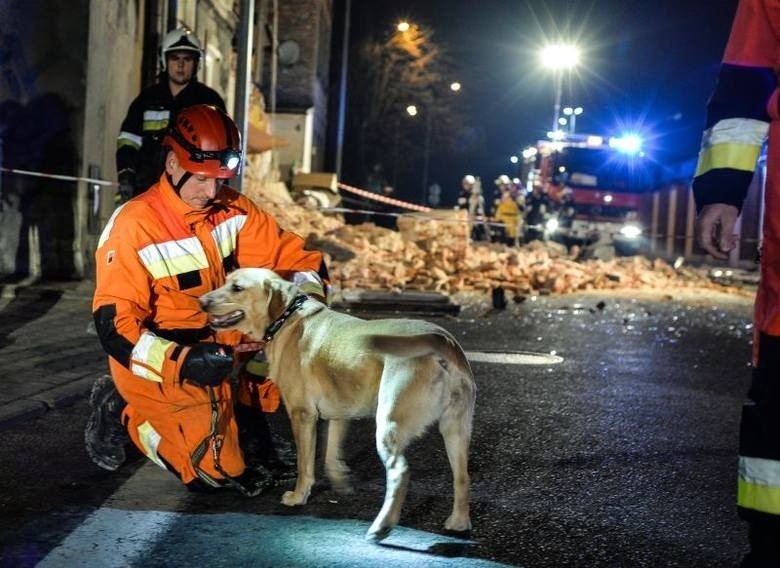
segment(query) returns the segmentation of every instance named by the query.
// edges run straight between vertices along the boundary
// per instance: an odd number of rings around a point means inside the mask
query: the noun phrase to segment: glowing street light
[[[460,83],[456,81],[450,84],[450,89],[455,92],[456,92],[460,91],[461,87],[461,83]]]
[[[565,107],[563,110],[563,114],[569,117],[569,130],[571,134],[574,134],[576,130],[576,117],[583,113],[583,107]]]
[[[570,69],[574,67],[579,63],[581,53],[578,47],[571,44],[554,44],[546,47],[542,50],[541,55],[542,62],[545,67],[555,70],[566,69]]]
[[[416,116],[418,113],[418,109],[416,105],[408,105],[406,108],[406,112],[411,116]]]
[[[511,155],[509,159],[511,163],[515,164],[519,162],[519,160],[518,156],[514,155]]]
[[[399,32],[405,32],[409,30],[410,26],[409,22],[405,21],[402,21],[398,23],[396,27]]]
[[[569,71],[579,63],[581,53],[579,48],[571,44],[566,44],[561,43],[547,46],[541,51],[540,58],[543,66],[552,70],[554,78],[554,102],[553,131],[557,130],[561,104],[563,76],[563,70]]]

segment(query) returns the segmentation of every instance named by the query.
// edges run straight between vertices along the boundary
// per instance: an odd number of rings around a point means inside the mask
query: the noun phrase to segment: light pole
[[[429,174],[430,151],[432,134],[432,120],[436,101],[434,97],[425,110],[426,114],[426,127],[424,149],[424,159],[421,194],[422,198],[421,200],[422,206],[426,204],[427,189]],[[449,84],[449,89],[454,93],[459,93],[462,87],[461,83],[456,81]]]
[[[569,44],[553,44],[544,48],[541,53],[541,61],[543,65],[553,71],[554,97],[554,110],[552,126],[552,131],[555,132],[559,129],[559,124],[558,120],[560,116],[563,81],[563,71],[569,71],[579,63],[580,55],[580,50],[576,46]]]
[[[565,107],[563,110],[564,115],[569,116],[569,130],[570,134],[575,134],[576,128],[576,117],[584,112],[582,107]]]

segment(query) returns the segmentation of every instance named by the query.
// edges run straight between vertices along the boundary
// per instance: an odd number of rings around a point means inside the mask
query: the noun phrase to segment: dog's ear
[[[284,311],[287,304],[282,290],[278,283],[272,279],[268,279],[263,284],[263,286],[267,295],[267,310],[269,321],[273,321],[280,317]]]

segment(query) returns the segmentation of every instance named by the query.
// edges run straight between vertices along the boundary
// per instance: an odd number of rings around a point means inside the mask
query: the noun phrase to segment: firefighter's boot
[[[118,392],[110,375],[103,375],[97,379],[93,385],[90,397],[91,412],[85,430],[85,440],[87,452],[93,461],[100,467],[109,471],[115,471],[126,459],[125,447],[130,441],[127,432],[121,422],[121,415],[126,404]]]
[[[271,433],[267,418],[262,410],[238,403],[235,409],[236,418],[239,430],[240,445],[244,454],[244,458],[248,468],[263,468],[269,471],[277,482],[284,482],[295,478],[297,474],[296,469],[296,454],[291,443]]]

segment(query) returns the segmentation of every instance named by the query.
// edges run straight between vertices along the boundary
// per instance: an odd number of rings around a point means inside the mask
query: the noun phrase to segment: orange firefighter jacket
[[[779,523],[780,519],[780,423],[777,412],[780,373],[780,284],[780,97],[778,93],[778,75],[780,71],[780,6],[776,0],[740,0],[737,9],[714,91],[707,105],[707,119],[693,187],[697,208],[701,210],[706,205],[724,203],[740,209],[750,186],[762,147],[768,138],[760,276],[755,304],[753,354],[754,382],[749,393],[749,401],[743,407],[740,434],[737,499],[740,515],[750,521]]]
[[[238,332],[213,332],[208,326],[206,314],[199,309],[198,297],[224,284],[227,272],[239,267],[267,267],[288,278],[297,272],[318,271],[322,262],[321,253],[305,250],[301,237],[281,229],[273,218],[254,205],[248,198],[223,185],[211,206],[203,210],[192,210],[178,197],[164,173],[157,185],[115,210],[101,236],[96,253],[96,288],[92,307],[100,341],[109,356],[110,368],[119,392],[128,403],[123,418],[132,440],[145,455],[166,469],[174,469],[185,484],[198,477],[214,485],[214,479],[241,474],[245,466],[238,445],[229,381],[211,390],[180,380],[179,373],[190,343],[215,341],[235,345],[241,340]]]

